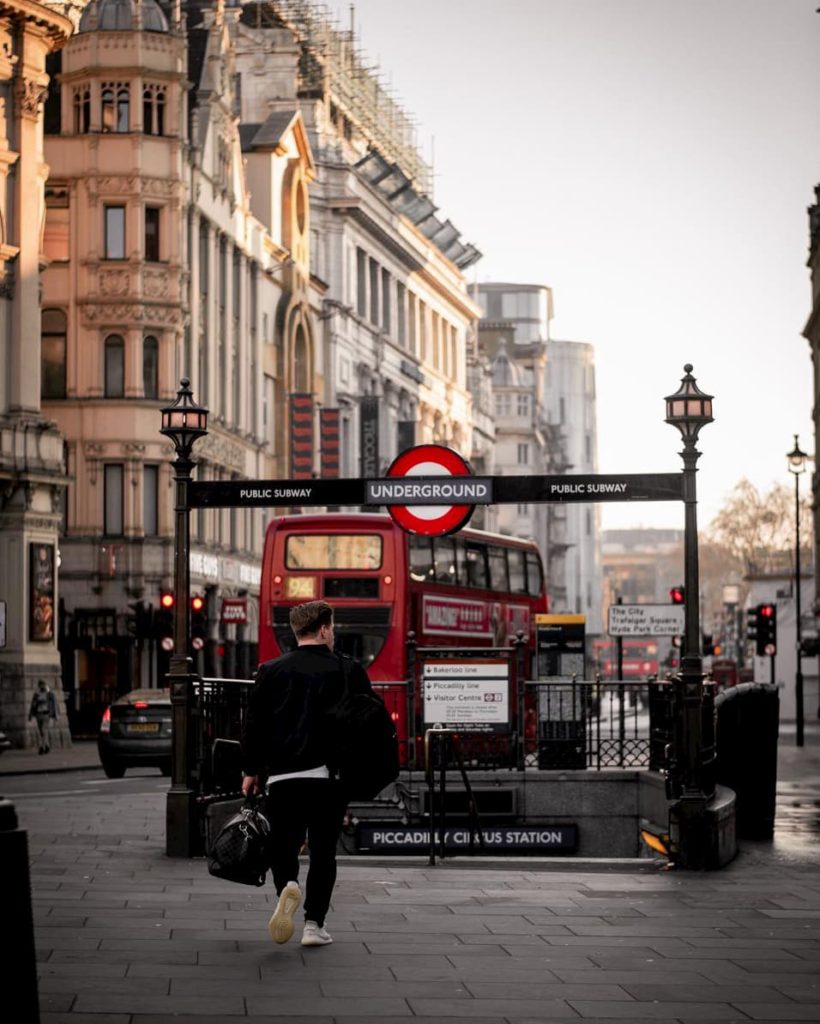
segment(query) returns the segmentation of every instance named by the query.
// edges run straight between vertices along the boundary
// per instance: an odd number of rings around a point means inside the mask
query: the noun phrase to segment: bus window
[[[457,543],[458,569],[458,577],[462,585],[484,589],[488,589],[488,583],[486,563],[486,548],[484,544],[470,541],[463,541],[459,539]]]
[[[490,575],[490,585],[493,590],[497,592],[505,592],[509,590],[507,575],[506,553],[506,549],[491,544],[488,548],[488,556]]]
[[[434,568],[431,538],[415,535],[411,535],[409,539],[410,561],[410,573],[411,579],[417,582],[426,582],[434,579]]]
[[[510,589],[511,592],[519,594],[527,594],[526,576],[525,553],[523,550],[516,548],[510,548],[508,551],[508,562]]]
[[[288,535],[286,542],[285,564],[288,569],[376,570],[380,568],[382,561],[382,537],[377,534],[329,534],[308,533]]]
[[[526,553],[527,575],[527,585],[529,594],[534,597],[540,596],[543,590],[543,577],[541,563],[536,553],[528,551]]]
[[[434,540],[434,550],[435,582],[454,585],[457,583],[455,542],[453,538],[447,537],[439,537]]]

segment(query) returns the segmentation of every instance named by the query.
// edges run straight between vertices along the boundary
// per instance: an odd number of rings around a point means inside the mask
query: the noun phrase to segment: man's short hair
[[[328,626],[332,623],[333,611],[330,605],[324,601],[319,600],[309,602],[293,607],[288,615],[291,628],[296,637],[300,638],[316,634],[322,626]]]

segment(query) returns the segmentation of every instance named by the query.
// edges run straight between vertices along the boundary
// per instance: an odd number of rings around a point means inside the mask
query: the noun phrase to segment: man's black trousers
[[[336,878],[336,848],[346,806],[338,782],[333,779],[287,779],[268,786],[265,808],[271,828],[270,842],[271,864],[276,892],[280,893],[289,880],[298,880],[300,850],[307,837],[309,859],[309,868],[304,889],[305,893],[304,910],[305,918],[323,926]]]

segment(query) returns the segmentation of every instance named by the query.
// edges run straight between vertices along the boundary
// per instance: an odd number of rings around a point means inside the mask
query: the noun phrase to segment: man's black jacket
[[[343,675],[341,658],[324,645],[303,645],[259,667],[246,714],[242,739],[242,766],[246,775],[284,774],[332,764],[336,747],[332,711],[346,692],[371,692],[371,686],[366,672],[353,659],[345,658],[346,671]]]

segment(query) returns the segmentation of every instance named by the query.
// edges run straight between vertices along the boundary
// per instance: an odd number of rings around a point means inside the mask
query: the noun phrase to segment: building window
[[[66,183],[49,180],[45,187],[45,198],[46,212],[43,236],[43,255],[51,262],[68,260],[70,255],[70,201],[69,188]]]
[[[517,512],[519,516],[529,516],[529,505],[525,503],[519,503],[517,506]]]
[[[146,536],[156,536],[158,532],[158,501],[159,479],[159,467],[155,465],[144,465],[143,492],[143,531]]]
[[[397,317],[397,339],[399,344],[404,348],[407,342],[406,329],[406,291],[405,286],[397,282],[396,287]]]
[[[143,389],[145,398],[154,399],[158,398],[158,375],[159,371],[158,364],[159,347],[157,338],[153,336],[148,336],[143,339]]]
[[[382,269],[381,275],[382,295],[382,326],[385,332],[389,335],[392,329],[391,320],[391,298],[390,275],[387,270]]]
[[[124,342],[122,336],[112,335],[106,339],[104,349],[104,395],[108,398],[121,398],[124,394]]]
[[[104,521],[103,528],[105,536],[123,536],[123,486],[124,468],[122,464],[107,464],[104,468]]]
[[[145,207],[144,242],[145,260],[149,262],[158,262],[160,258],[160,207]]]
[[[106,133],[125,133],[129,132],[130,91],[128,85],[107,83],[102,86],[101,99],[101,116],[102,131]]]
[[[371,323],[377,327],[379,324],[379,266],[375,260],[369,259],[369,266],[370,306],[369,318]]]
[[[91,100],[90,91],[90,87],[86,85],[75,89],[73,98],[74,134],[87,134],[90,130]]]
[[[154,85],[149,85],[144,88],[143,95],[143,134],[164,136],[165,105],[166,99],[164,88]]]
[[[517,399],[517,412],[519,417],[525,417],[529,416],[530,410],[530,402],[529,395],[523,394],[518,394]]]
[[[61,399],[66,397],[66,329],[67,321],[65,312],[58,309],[44,309],[41,316],[41,359],[42,363],[41,380],[41,398],[46,399]]]
[[[105,259],[125,259],[125,206],[116,205],[104,207],[105,223]]]
[[[530,460],[530,445],[527,443],[519,443],[517,446],[517,460],[519,465],[528,465]]]
[[[498,393],[495,397],[496,416],[509,416],[511,411],[511,395],[508,393]]]

